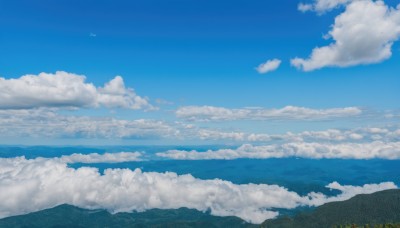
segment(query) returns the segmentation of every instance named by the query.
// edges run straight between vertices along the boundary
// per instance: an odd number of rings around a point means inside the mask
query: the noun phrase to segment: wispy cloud
[[[179,141],[182,140],[191,140],[216,141],[248,143],[255,142],[259,143],[274,142],[326,142],[330,143],[335,142],[357,142],[374,141],[378,140],[386,142],[400,140],[400,131],[397,125],[376,127],[341,129],[331,129],[316,131],[288,132],[279,134],[257,133],[235,130],[230,130],[200,126],[190,123],[174,121],[164,121],[153,119],[120,119],[112,117],[90,116],[64,115],[60,114],[56,111],[47,109],[21,109],[17,110],[0,110],[0,134],[4,137],[12,137],[17,138],[21,137],[44,138],[73,138],[96,139],[168,139]],[[236,113],[232,117],[219,114],[221,118],[237,118]],[[207,118],[201,116],[197,118]]]
[[[344,130],[334,129],[330,129],[319,131],[305,131],[297,133],[288,132],[283,134],[252,133],[248,133],[239,131],[226,131],[211,129],[194,128],[190,131],[193,137],[197,137],[203,140],[228,140],[240,142],[274,142],[278,141],[295,142],[326,142],[330,143],[345,142],[369,142],[378,140],[386,142],[391,142],[400,141],[400,129],[396,127],[381,128],[373,127],[367,128],[357,128]]]
[[[140,161],[141,159],[142,153],[138,152],[119,152],[115,153],[106,153],[102,154],[94,153],[86,154],[76,153],[69,155],[64,155],[59,158],[55,158],[55,159],[59,159],[59,161],[66,163],[116,163],[134,161]]]
[[[163,121],[148,119],[136,119],[132,120],[118,119],[110,117],[77,116],[71,115],[61,115],[53,111],[45,109],[32,109],[30,110],[0,110],[0,132],[3,136],[16,137],[27,137],[66,138],[76,137],[81,138],[115,138],[140,139],[176,137],[179,132],[178,128]]]
[[[273,60],[269,60],[259,65],[256,69],[258,73],[263,74],[274,71],[278,69],[281,63],[281,60],[277,59],[271,59]]]
[[[300,3],[298,6],[298,10],[302,11],[303,12],[311,11],[315,11],[320,14],[321,14],[344,5],[348,4],[355,0],[313,0],[313,3]]]
[[[288,106],[278,109],[252,109],[248,108],[230,109],[222,107],[206,106],[185,106],[177,109],[176,114],[177,117],[190,121],[216,121],[239,120],[264,120],[279,119],[310,120],[326,119],[335,118],[339,118],[357,116],[361,114],[362,110],[357,107],[334,108],[328,109],[314,109],[302,107]]]

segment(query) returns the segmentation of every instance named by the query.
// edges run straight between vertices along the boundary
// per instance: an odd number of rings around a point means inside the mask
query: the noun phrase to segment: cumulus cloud
[[[287,106],[280,109],[245,108],[237,109],[230,109],[221,107],[207,106],[185,106],[177,109],[175,113],[178,118],[182,118],[189,121],[215,121],[238,120],[259,120],[282,119],[307,120],[320,119],[325,119],[355,116],[362,114],[362,110],[357,107],[334,108],[328,109],[312,109],[303,107]]]
[[[280,64],[281,64],[281,60],[277,59],[271,59],[273,60],[269,60],[264,63],[260,64],[256,69],[258,73],[263,74],[274,71],[279,68]]]
[[[171,172],[162,173],[152,172],[142,172],[139,168],[133,171],[128,169],[106,169],[102,175],[96,168],[84,167],[76,169],[69,167],[59,160],[38,158],[33,160],[28,160],[22,157],[14,158],[0,159],[0,218],[32,212],[66,203],[84,208],[93,209],[103,208],[115,213],[120,212],[141,211],[154,208],[165,209],[173,209],[184,207],[205,211],[210,210],[211,214],[219,216],[237,216],[251,223],[260,223],[267,219],[275,217],[279,214],[272,208],[283,208],[290,209],[299,206],[317,206],[335,200],[345,200],[357,194],[374,192],[398,187],[393,183],[389,182],[358,187],[350,186],[343,186],[335,182],[331,183],[327,187],[343,191],[338,196],[328,197],[320,193],[311,192],[307,195],[303,196],[276,185],[258,184],[237,184],[219,179],[205,180],[198,179],[189,174],[181,176]]]
[[[102,87],[96,87],[91,83],[85,82],[86,76],[61,71],[57,71],[55,74],[43,73],[36,75],[26,75],[16,79],[10,79],[0,78],[0,109],[26,109],[42,107],[49,107],[53,108],[64,107],[80,108],[85,107],[98,107],[139,109],[154,109],[147,99],[137,95],[133,89],[125,87],[122,77],[117,76]]]
[[[254,146],[250,144],[245,144],[235,149],[228,149],[210,150],[203,152],[194,150],[190,151],[180,150],[171,150],[164,152],[160,152],[156,154],[157,156],[167,158],[179,160],[203,160],[220,159],[229,160],[241,158],[263,159],[272,158],[298,157],[316,159],[332,159],[336,158],[343,159],[400,159],[400,142],[394,142],[372,141],[374,142],[362,143],[323,143],[311,142],[292,142],[288,143],[258,146]]]
[[[325,67],[346,67],[365,64],[379,63],[391,57],[392,53],[391,49],[394,42],[398,40],[400,36],[400,5],[395,9],[388,6],[382,1],[362,0],[360,1],[318,1],[315,7],[322,2],[330,7],[349,2],[344,12],[335,18],[335,22],[331,29],[326,37],[332,38],[333,42],[329,46],[318,47],[314,48],[309,58],[305,59],[296,57],[290,61],[292,65],[304,71],[310,71]],[[302,7],[304,10],[308,7]]]
[[[323,13],[347,4],[355,0],[314,0],[312,4],[306,3],[308,4],[302,3],[301,2],[298,6],[298,10],[303,11],[301,12],[311,11],[315,11],[321,14]]]
[[[118,152],[116,153],[106,153],[102,154],[94,153],[86,154],[76,153],[69,155],[64,155],[59,158],[58,158],[61,162],[68,163],[116,163],[134,161],[138,161],[142,160],[139,158],[143,155],[139,152]]]

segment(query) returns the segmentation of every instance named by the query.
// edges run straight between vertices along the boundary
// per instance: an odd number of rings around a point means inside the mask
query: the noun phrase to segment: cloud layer
[[[382,128],[373,127],[369,128],[358,128],[346,130],[331,129],[320,131],[307,131],[296,133],[288,132],[284,134],[249,133],[237,131],[221,131],[210,129],[196,129],[194,135],[203,140],[220,140],[218,139],[230,140],[240,142],[276,142],[280,141],[295,142],[326,142],[330,143],[345,142],[369,142],[376,141],[391,142],[400,141],[400,129],[397,127],[390,127]]]
[[[97,139],[149,139],[223,141],[230,141],[244,143],[271,143],[294,142],[326,142],[330,143],[343,142],[353,142],[380,141],[387,142],[400,141],[400,133],[399,126],[394,125],[379,128],[375,127],[365,128],[343,129],[331,129],[320,131],[307,131],[296,133],[289,132],[281,134],[274,134],[245,132],[238,130],[227,130],[207,127],[200,127],[190,123],[180,122],[171,122],[149,119],[138,119],[130,120],[104,117],[61,115],[54,111],[46,109],[31,109],[27,110],[0,110],[0,134],[4,137],[12,137],[16,138],[20,137],[43,138],[74,138]],[[201,115],[197,113],[189,112],[185,117],[192,121],[198,121],[225,120],[243,118],[262,118],[251,115],[252,109],[244,110],[250,112],[249,116],[242,115],[240,110],[234,110],[228,115],[218,114]],[[358,113],[357,109],[348,109],[348,115]],[[336,112],[337,115],[342,114],[347,111]],[[332,110],[328,115],[334,115]]]
[[[212,215],[223,216],[237,216],[249,222],[260,223],[266,219],[275,217],[279,214],[271,208],[285,208],[290,209],[299,206],[316,206],[328,202],[348,199],[356,194],[373,192],[397,187],[394,183],[390,182],[362,186],[358,187],[350,186],[343,186],[335,182],[331,183],[327,187],[343,191],[339,196],[328,197],[320,193],[310,193],[305,196],[301,196],[282,187],[276,185],[258,184],[245,184],[239,185],[219,179],[207,180],[197,179],[190,175],[179,175],[169,172],[165,173],[143,172],[138,169],[134,170],[122,169],[107,169],[102,176],[96,168],[83,167],[78,169],[70,168],[64,163],[55,159],[39,159],[30,160],[20,157],[18,158],[0,159],[0,212],[0,217],[4,217],[32,212],[66,203],[84,208],[92,209],[103,208],[113,212],[143,211],[151,208],[170,209],[185,207],[203,211],[210,210]]]
[[[133,89],[125,87],[122,77],[117,76],[102,87],[96,87],[91,83],[85,83],[86,77],[82,75],[78,75],[58,70],[55,74],[43,73],[36,75],[26,75],[16,79],[10,79],[0,78],[0,109],[26,109],[42,107],[49,107],[53,108],[66,107],[68,108],[97,107],[101,106],[109,108],[146,109],[155,109],[149,103],[147,99],[139,96],[135,93]]]
[[[228,160],[242,158],[262,159],[273,158],[300,157],[305,158],[320,159],[325,158],[330,159],[334,158],[345,159],[400,159],[400,142],[394,142],[372,141],[374,142],[362,143],[340,143],[336,144],[328,143],[322,143],[294,142],[261,146],[254,146],[249,144],[245,144],[235,149],[220,149],[214,151],[210,150],[203,152],[196,151],[172,150],[157,153],[157,156],[173,159],[182,160],[199,160],[222,159]]]
[[[363,64],[379,63],[391,57],[392,53],[391,49],[394,42],[398,40],[400,36],[400,5],[395,9],[388,6],[382,1],[363,0],[359,1],[318,1],[313,8],[318,11],[335,7],[339,4],[349,3],[344,12],[335,18],[335,22],[327,37],[332,38],[333,42],[329,46],[318,47],[314,48],[308,59],[299,58],[295,58],[290,61],[292,65],[304,71],[310,71],[329,66],[344,67],[353,66]],[[303,6],[303,9],[311,8]]]
[[[176,114],[177,118],[182,118],[189,121],[216,121],[239,120],[262,120],[281,119],[306,120],[338,118],[356,116],[361,114],[362,110],[356,107],[335,108],[327,109],[314,109],[302,107],[291,106],[287,106],[280,109],[264,109],[260,108],[252,109],[248,108],[234,109],[230,109],[221,107],[207,106],[185,106],[177,109]]]
[[[0,110],[0,132],[3,136],[16,137],[37,137],[60,138],[72,138],[76,137],[85,138],[117,138],[140,139],[171,137],[175,137],[180,131],[161,120],[142,119],[130,120],[118,119],[110,117],[70,116],[72,115],[60,115],[56,112],[49,110],[33,109],[31,110]]]
[[[142,160],[139,158],[143,155],[139,152],[119,152],[115,153],[106,153],[102,154],[94,153],[86,154],[76,153],[69,155],[64,155],[59,158],[58,157],[59,161],[66,163],[116,163],[134,161],[138,161]]]

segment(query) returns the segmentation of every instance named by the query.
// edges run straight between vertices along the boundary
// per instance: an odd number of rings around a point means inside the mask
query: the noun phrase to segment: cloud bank
[[[192,134],[197,137],[203,140],[228,140],[241,142],[264,142],[283,141],[306,142],[311,142],[315,141],[320,142],[361,142],[379,140],[387,142],[392,141],[400,141],[400,129],[396,128],[359,128],[347,130],[329,129],[321,131],[307,131],[296,133],[288,132],[284,134],[249,133],[237,131],[223,131],[212,129],[201,129],[196,128]]]
[[[61,108],[59,107],[76,108],[86,108],[99,107],[116,108],[139,109],[154,109],[147,99],[139,96],[135,93],[133,89],[125,87],[122,77],[117,76],[102,87],[96,87],[91,83],[85,82],[86,76],[61,71],[57,71],[55,74],[43,73],[36,75],[26,75],[16,79],[10,79],[0,78],[0,109],[26,109],[42,107]]]
[[[269,60],[264,63],[260,64],[256,69],[258,73],[263,74],[274,71],[279,68],[280,64],[281,64],[281,60],[277,59],[271,59],[273,60]]]
[[[230,109],[221,107],[207,106],[185,106],[177,109],[175,113],[177,117],[190,121],[216,121],[239,120],[264,120],[281,119],[306,120],[338,118],[348,117],[360,115],[362,112],[361,108],[353,107],[322,109],[314,109],[302,107],[291,106],[287,106],[280,109],[265,109],[261,108],[253,109],[248,108],[234,109]]]
[[[329,143],[319,143],[315,142],[311,143],[307,142],[294,142],[261,146],[254,146],[249,144],[245,144],[235,149],[229,149],[209,150],[204,152],[200,152],[195,150],[190,151],[178,150],[172,150],[157,153],[157,156],[179,160],[203,160],[220,159],[229,160],[241,158],[261,159],[274,158],[279,158],[296,157],[316,159],[331,159],[335,158],[344,159],[400,159],[400,142],[394,142],[372,141],[374,142],[362,143],[339,143],[335,144]]]
[[[86,154],[76,153],[69,155],[64,155],[59,158],[58,157],[59,161],[66,163],[116,163],[134,161],[138,161],[142,160],[139,158],[143,155],[139,152],[119,152],[115,153],[106,153],[102,154],[94,153]]]
[[[184,207],[205,211],[210,210],[211,214],[219,216],[237,216],[251,223],[262,223],[265,219],[277,217],[278,213],[270,208],[285,208],[290,209],[299,206],[316,206],[332,201],[348,199],[356,194],[374,192],[398,187],[393,183],[388,182],[357,187],[351,186],[343,186],[335,182],[331,183],[327,187],[343,191],[338,196],[328,197],[320,193],[310,193],[305,196],[301,196],[282,187],[276,185],[258,184],[246,184],[238,185],[231,182],[218,179],[208,180],[202,180],[189,175],[180,175],[170,172],[165,173],[143,172],[139,169],[134,170],[122,169],[108,169],[101,175],[96,168],[83,167],[78,169],[69,168],[65,163],[52,159],[40,159],[28,160],[22,157],[17,158],[0,159],[0,218],[36,211],[65,203],[88,209],[104,208],[112,212],[119,212],[142,211],[153,208],[168,209],[174,209]]]
[[[25,110],[0,110],[0,134],[5,137],[62,138],[118,139],[163,139],[216,141],[220,140],[238,142],[242,143],[271,142],[275,143],[284,141],[289,142],[350,142],[381,141],[387,142],[392,141],[400,141],[400,130],[398,125],[379,127],[344,129],[329,129],[321,131],[307,131],[296,133],[289,132],[281,134],[256,133],[219,129],[208,128],[196,126],[190,123],[180,122],[167,122],[158,120],[146,119],[126,120],[107,117],[61,115],[54,111],[46,109],[29,109]],[[220,119],[249,118],[257,118],[250,115],[249,117],[238,115],[238,111],[232,111],[230,116],[225,116],[221,114],[217,114],[206,116],[202,116],[195,113],[185,117],[193,121],[208,121]],[[352,113],[356,114],[359,111],[349,109],[348,114]]]
[[[323,1],[317,1],[315,5],[311,6],[301,5],[300,9],[313,9],[321,11],[335,7],[341,4],[349,3],[344,12],[335,18],[335,22],[331,29],[326,37],[333,39],[333,42],[327,46],[313,48],[309,59],[295,58],[290,61],[292,65],[304,71],[311,71],[325,67],[346,67],[365,64],[379,63],[391,57],[392,53],[391,49],[394,42],[398,40],[400,36],[400,4],[395,9],[388,6],[382,1],[363,0],[359,1],[331,1],[325,0]]]
[[[150,139],[169,137],[175,137],[180,133],[178,129],[163,121],[157,120],[145,119],[127,120],[108,117],[77,116],[65,115],[61,115],[51,110],[35,109],[30,110],[0,110],[0,135],[12,137],[37,137],[60,138],[72,138],[76,137],[85,138],[113,138],[136,139]]]

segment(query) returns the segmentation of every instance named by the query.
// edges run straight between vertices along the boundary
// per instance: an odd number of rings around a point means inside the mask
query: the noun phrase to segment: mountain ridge
[[[400,223],[400,189],[392,189],[369,194],[360,194],[346,201],[335,202],[331,202],[315,208],[314,210],[300,212],[293,216],[284,216],[274,219],[270,219],[265,221],[259,225],[250,224],[239,218],[233,216],[223,217],[215,216],[192,209],[185,208],[162,210],[164,209],[153,209],[143,212],[134,212],[128,213],[124,212],[112,214],[107,211],[102,209],[90,210],[64,204],[51,208],[27,214],[0,219],[0,227],[4,228],[13,227],[18,227],[22,228],[27,227],[72,227],[76,228],[87,227],[176,227],[209,227],[214,228],[234,227],[254,228],[252,227],[273,228],[284,228],[305,227],[309,228],[318,227],[334,227],[339,225],[354,224],[362,225],[369,224]]]

